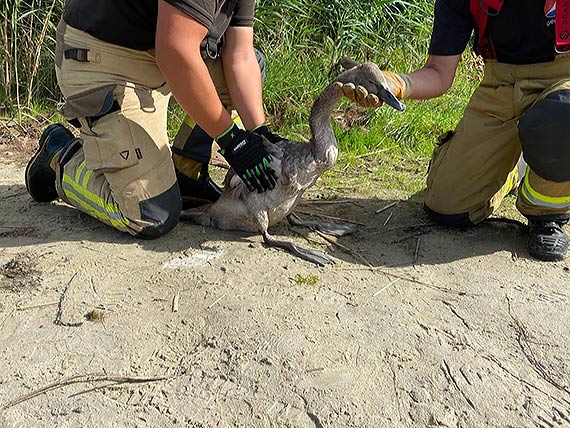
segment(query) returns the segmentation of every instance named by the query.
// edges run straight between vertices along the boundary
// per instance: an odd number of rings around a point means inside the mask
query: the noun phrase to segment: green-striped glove
[[[227,161],[246,185],[250,191],[255,190],[260,193],[274,188],[276,183],[277,177],[274,170],[270,166],[271,157],[264,148],[262,141],[262,137],[254,133],[242,130],[234,124],[216,139],[221,148],[219,152]]]

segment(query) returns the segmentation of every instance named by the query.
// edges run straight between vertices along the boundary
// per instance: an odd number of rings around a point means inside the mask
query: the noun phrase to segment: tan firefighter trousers
[[[59,196],[68,203],[97,219],[118,229],[140,237],[153,238],[165,234],[177,224],[181,206],[180,194],[176,180],[167,133],[167,109],[171,95],[170,90],[151,53],[130,49],[104,42],[68,25],[62,20],[57,28],[56,72],[58,83],[66,101],[62,111],[64,117],[80,127],[80,139],[60,156],[57,171],[57,187]],[[227,90],[220,62],[206,61],[219,94],[227,95]]]
[[[490,61],[486,63],[483,81],[474,93],[456,130],[443,135],[433,154],[428,175],[425,203],[428,210],[436,220],[451,224],[478,223],[488,217],[496,210],[506,194],[516,186],[520,178],[515,167],[521,154],[521,145],[518,133],[518,121],[522,114],[537,101],[555,91],[570,89],[570,54],[558,56],[554,62],[544,64],[512,65]],[[527,168],[525,176],[520,185],[517,207],[524,216],[534,217],[566,214],[570,213],[570,182],[554,182],[542,178]]]

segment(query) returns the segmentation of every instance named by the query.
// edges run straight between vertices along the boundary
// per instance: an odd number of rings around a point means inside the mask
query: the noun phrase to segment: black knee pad
[[[153,224],[145,227],[136,236],[145,239],[154,239],[163,236],[172,230],[178,222],[182,206],[181,198],[178,184],[176,184],[165,192],[153,198],[143,201],[139,203],[141,215],[141,219],[146,222],[150,222]]]
[[[435,211],[430,208],[424,203],[424,210],[432,220],[439,224],[450,226],[465,227],[470,227],[475,225],[469,218],[469,213],[449,214],[442,214]]]
[[[551,93],[543,99],[538,101],[521,116],[518,126],[524,159],[535,173],[544,179],[556,182],[570,181],[570,133],[568,129],[570,118],[570,90],[562,90]]]

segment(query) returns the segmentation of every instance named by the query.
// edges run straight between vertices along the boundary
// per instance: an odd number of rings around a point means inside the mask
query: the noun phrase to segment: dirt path
[[[0,161],[0,407],[25,393],[70,376],[96,374],[145,377],[168,376],[167,380],[140,383],[103,381],[79,382],[60,387],[0,411],[0,427],[380,427],[570,427],[570,261],[545,265],[527,258],[524,233],[515,225],[492,223],[465,232],[426,225],[419,198],[383,192],[369,199],[351,195],[334,203],[306,203],[303,211],[355,220],[364,224],[356,234],[339,241],[353,252],[325,242],[319,235],[279,224],[273,231],[277,236],[325,249],[338,260],[334,267],[318,268],[278,250],[265,248],[258,236],[216,231],[182,223],[166,237],[153,241],[140,241],[122,235],[63,205],[33,203],[23,187],[23,167]],[[375,212],[399,198],[403,201],[380,213]],[[323,189],[315,188],[308,197],[315,198]]]

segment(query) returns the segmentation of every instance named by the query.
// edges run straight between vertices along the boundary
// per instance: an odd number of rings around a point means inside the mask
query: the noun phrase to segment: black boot
[[[175,170],[182,199],[182,208],[185,209],[194,208],[208,203],[212,203],[218,200],[222,192],[222,191],[210,177],[208,173],[207,165],[205,163],[197,179],[191,178],[184,174],[177,168]]]
[[[52,165],[54,158],[71,144],[75,139],[74,135],[61,124],[52,124],[45,129],[40,138],[38,150],[29,162],[26,169],[25,176],[26,187],[28,192],[35,201],[42,202],[50,202],[58,198],[56,187],[56,180],[55,165]]]
[[[529,236],[527,244],[530,256],[543,261],[562,261],[566,255],[568,249],[569,243],[568,237],[562,228],[566,221],[546,221],[534,220],[529,222]]]

